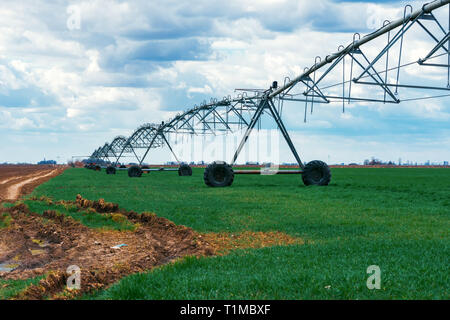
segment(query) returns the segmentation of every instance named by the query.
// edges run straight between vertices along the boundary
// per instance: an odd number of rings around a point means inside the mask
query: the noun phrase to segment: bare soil
[[[32,165],[7,165],[3,166],[0,166],[0,203],[4,201],[15,201],[21,196],[29,193],[37,186],[62,173],[67,168],[64,166]]]
[[[210,245],[191,229],[183,226],[178,226],[168,220],[149,213],[138,214],[134,212],[120,211],[130,220],[140,225],[135,231],[122,232],[107,230],[98,231],[87,227],[69,217],[64,216],[50,210],[41,215],[30,212],[25,205],[21,204],[12,208],[1,208],[0,213],[8,213],[12,218],[11,225],[5,229],[0,229],[0,264],[18,265],[13,271],[0,273],[2,279],[25,279],[46,274],[46,278],[38,285],[30,287],[20,295],[18,299],[42,299],[46,297],[52,298],[65,297],[104,287],[131,273],[141,272],[188,255],[195,256],[212,255],[214,252]],[[65,291],[66,281],[69,275],[66,271],[71,264],[81,267],[82,291],[74,293]],[[119,248],[112,248],[121,244],[127,245]],[[114,204],[110,207],[118,208]],[[81,202],[77,201],[81,208]]]

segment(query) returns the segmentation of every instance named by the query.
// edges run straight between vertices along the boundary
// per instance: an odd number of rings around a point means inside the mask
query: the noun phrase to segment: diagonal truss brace
[[[268,110],[273,117],[284,137],[300,168],[303,169],[304,165],[301,160],[292,141],[286,128],[276,107],[273,102],[272,98],[269,98],[269,93],[267,93],[260,102],[256,111],[253,116],[249,125],[232,159],[231,164],[233,166],[247,141],[252,131],[265,110]]]

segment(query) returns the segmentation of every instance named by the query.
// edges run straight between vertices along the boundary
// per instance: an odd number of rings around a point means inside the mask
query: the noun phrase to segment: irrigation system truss
[[[283,86],[274,81],[270,89],[236,89],[237,94],[235,98],[228,96],[220,100],[214,99],[179,114],[174,118],[160,124],[146,124],[140,127],[128,138],[120,136],[94,151],[90,158],[93,163],[100,159],[111,163],[115,169],[123,157],[135,156],[140,168],[151,150],[166,145],[180,164],[181,163],[169,142],[169,135],[212,135],[225,134],[241,130],[245,130],[242,140],[234,154],[229,167],[235,164],[238,157],[254,128],[261,125],[261,117],[264,113],[272,118],[286,141],[300,168],[296,173],[302,173],[305,184],[328,184],[330,178],[328,166],[319,160],[306,165],[302,161],[282,120],[283,105],[288,102],[304,103],[304,122],[309,112],[313,112],[315,104],[341,103],[343,113],[347,104],[372,102],[398,104],[403,101],[410,101],[435,98],[450,97],[450,0],[439,0],[425,4],[416,11],[409,5],[404,8],[403,17],[395,21],[385,21],[382,27],[374,32],[363,37],[355,32],[352,42],[346,46],[339,46],[338,51],[323,58],[316,57],[313,65],[294,79],[285,78]],[[418,74],[425,72],[426,68],[443,71],[446,76],[439,76],[447,83],[435,85],[426,85],[422,82],[408,83],[401,81],[401,71],[407,68],[416,68],[413,73]],[[418,50],[407,48],[408,34],[421,35],[421,47],[425,42],[429,47],[424,55],[407,62],[405,61]],[[225,163],[215,163],[213,165],[223,171],[222,176],[230,170]],[[435,95],[415,96],[421,90],[440,93]],[[135,149],[145,149],[143,156],[139,157]],[[404,98],[400,100],[400,90]],[[448,5],[448,13],[444,9]],[[441,22],[448,19],[448,23]]]

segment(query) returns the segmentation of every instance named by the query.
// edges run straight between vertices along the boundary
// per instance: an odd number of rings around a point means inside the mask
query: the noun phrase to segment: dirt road
[[[0,202],[7,201],[15,201],[22,195],[30,192],[37,186],[59,174],[64,170],[64,167],[34,166],[19,166],[8,165],[6,166],[0,166]]]

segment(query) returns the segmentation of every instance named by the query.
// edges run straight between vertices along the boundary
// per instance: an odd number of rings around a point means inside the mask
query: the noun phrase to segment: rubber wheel
[[[211,187],[227,187],[232,185],[234,178],[234,172],[231,166],[224,162],[220,161],[216,161],[207,166],[204,172],[204,178],[205,184]]]
[[[116,174],[116,168],[112,166],[110,166],[106,168],[106,174]]]
[[[185,164],[183,164],[179,167],[178,172],[179,176],[192,176],[192,169],[189,165]]]
[[[331,174],[329,166],[324,162],[319,160],[315,160],[308,163],[305,167],[303,171],[302,178],[303,181],[306,186],[312,185],[325,186],[329,184],[331,180]]]
[[[133,166],[128,169],[128,176],[133,178],[136,177],[141,177],[143,172],[141,168],[137,166]]]

